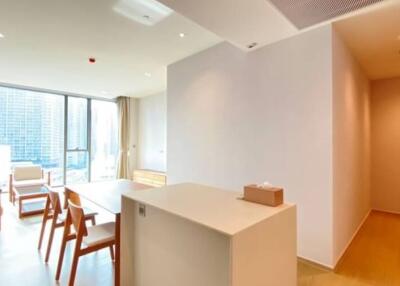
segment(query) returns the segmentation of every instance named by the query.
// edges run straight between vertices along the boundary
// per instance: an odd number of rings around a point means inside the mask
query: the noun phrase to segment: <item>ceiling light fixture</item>
[[[144,25],[151,26],[155,25],[172,14],[173,10],[155,0],[119,0],[113,7],[114,11],[128,18]]]
[[[181,33],[178,35],[182,38],[184,38],[186,36],[185,33]]]
[[[5,38],[5,37],[1,32],[0,34],[0,38]]]
[[[151,77],[153,75],[151,73],[147,72],[143,74],[147,77]]]

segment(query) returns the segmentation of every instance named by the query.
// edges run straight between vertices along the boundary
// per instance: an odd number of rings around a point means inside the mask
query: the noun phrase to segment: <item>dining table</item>
[[[130,180],[122,179],[109,181],[88,183],[72,185],[67,185],[65,188],[65,192],[72,192],[77,194],[82,198],[93,203],[99,207],[115,215],[115,270],[114,281],[116,286],[120,286],[120,238],[121,216],[121,211],[122,195],[123,195],[131,191],[138,191],[153,188],[152,186],[134,182]]]

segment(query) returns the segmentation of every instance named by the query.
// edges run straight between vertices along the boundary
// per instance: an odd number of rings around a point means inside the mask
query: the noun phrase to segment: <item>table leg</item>
[[[115,286],[119,286],[120,284],[120,214],[116,214],[116,220],[115,239]]]

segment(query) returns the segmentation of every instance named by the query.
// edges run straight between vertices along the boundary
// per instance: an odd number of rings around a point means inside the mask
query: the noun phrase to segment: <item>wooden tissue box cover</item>
[[[283,204],[283,189],[278,187],[260,187],[254,184],[250,185],[248,185],[244,187],[244,200],[261,204],[275,207],[280,205]]]

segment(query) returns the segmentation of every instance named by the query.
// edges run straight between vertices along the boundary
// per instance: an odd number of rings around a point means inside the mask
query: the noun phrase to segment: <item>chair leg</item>
[[[46,225],[48,218],[48,213],[49,201],[47,198],[46,203],[46,205],[45,210],[43,216],[42,224],[40,234],[38,246],[39,251],[41,249],[43,237],[45,230]]]
[[[61,244],[60,251],[56,273],[55,280],[58,281],[60,277],[65,251],[66,245],[68,240],[67,239],[68,234],[69,230],[68,227],[65,226]]]
[[[38,246],[38,250],[40,250],[42,245],[43,236],[44,234],[47,221],[46,217],[44,214],[43,218],[40,234]]]
[[[19,217],[21,220],[22,216],[22,200],[20,197],[18,200],[18,207]]]
[[[77,269],[80,253],[80,247],[82,240],[81,236],[80,238],[79,236],[76,240],[75,248],[73,258],[72,265],[71,267],[69,281],[68,285],[70,286],[74,286],[75,279],[76,275]]]
[[[53,216],[50,232],[48,243],[46,254],[45,261],[47,263],[49,259],[50,254],[53,240],[54,234],[56,227],[57,220],[57,216],[55,213]]]
[[[92,225],[95,226],[96,224],[96,220],[95,216],[92,216],[91,221]]]
[[[109,247],[110,253],[110,255],[113,262],[115,259],[114,253],[114,249],[112,245]]]
[[[79,256],[75,254],[74,255],[71,268],[70,276],[68,285],[70,286],[74,286],[75,279],[76,275],[77,269],[79,258]]]

